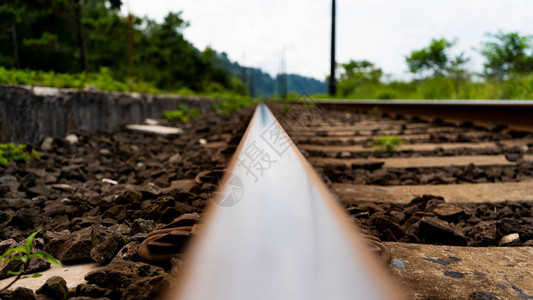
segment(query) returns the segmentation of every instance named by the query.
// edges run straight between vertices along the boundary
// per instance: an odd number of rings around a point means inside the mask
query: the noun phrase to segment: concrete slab
[[[408,203],[416,196],[427,194],[431,194],[441,196],[449,203],[474,203],[512,201],[533,201],[533,182],[528,182],[491,183],[475,184],[426,185],[400,186],[384,186],[356,185],[337,183],[333,183],[330,190],[335,194],[340,197],[343,202],[349,203],[363,201],[404,203]]]
[[[391,250],[393,261],[391,267],[392,272],[395,278],[404,288],[406,299],[533,299],[533,247],[461,247],[398,243],[385,243]]]
[[[365,128],[363,129],[358,128],[358,130],[353,129],[349,130],[329,131],[327,136],[352,136],[356,135],[361,136],[375,135],[374,130]],[[389,129],[380,129],[380,134],[385,135],[415,134],[420,133],[420,129],[414,128],[401,131],[400,126],[393,126]],[[454,132],[458,129],[455,127],[432,127],[424,129],[429,133],[446,132]],[[317,132],[313,131],[305,131],[300,135],[305,136],[317,136]]]
[[[179,128],[156,125],[131,124],[130,125],[126,125],[126,129],[127,129],[144,133],[162,135],[166,136],[167,135],[176,135],[180,134],[184,131],[183,130]]]
[[[432,143],[410,144],[405,144],[397,147],[395,151],[410,151],[408,150],[417,151],[430,151],[438,148],[447,149],[470,148],[482,149],[483,148],[495,148],[497,147],[496,143],[492,142],[484,142],[482,143]],[[374,152],[375,150],[371,147],[364,147],[360,145],[321,145],[303,144],[298,146],[302,149],[314,151],[333,152]]]
[[[349,167],[353,164],[361,164],[375,161],[384,162],[383,168],[428,168],[435,167],[458,166],[466,166],[472,163],[478,166],[502,166],[515,165],[516,163],[507,160],[504,155],[482,155],[478,156],[452,156],[430,157],[393,158],[364,160],[366,159],[345,159],[313,157],[309,159],[310,163],[314,165],[324,165],[328,164],[339,165],[345,165]],[[524,155],[524,160],[533,160],[533,155]]]
[[[296,140],[301,139],[313,141],[328,142],[328,141],[333,142],[341,142],[345,143],[348,142],[352,142],[371,141],[378,138],[383,135],[358,136],[347,136],[349,137],[343,136],[338,137],[336,136],[324,136],[326,137],[319,136],[315,136],[311,137],[307,136],[299,136],[296,134],[290,137]],[[407,134],[403,135],[396,135],[405,141],[413,140],[415,139],[419,140],[424,139],[429,139],[431,135],[427,134]]]
[[[296,130],[301,129],[312,128],[316,131],[335,131],[358,130],[364,130],[387,129],[398,129],[405,124],[405,128],[409,129],[420,128],[425,128],[435,126],[430,124],[424,123],[407,123],[404,121],[376,121],[368,122],[357,122],[353,124],[345,123],[331,124],[325,123],[319,124],[321,123],[284,123],[289,127]]]
[[[50,269],[42,272],[38,272],[43,276],[35,278],[22,279],[16,282],[10,289],[13,290],[19,287],[25,287],[34,290],[34,291],[38,289],[51,277],[56,276],[60,276],[66,280],[68,289],[74,288],[78,285],[86,282],[84,278],[85,275],[98,267],[99,264],[93,263],[91,264],[85,264],[66,266],[56,266],[52,265]],[[13,279],[13,277],[1,280],[0,281],[0,287],[3,287],[10,283]]]
[[[483,142],[479,143],[431,143],[409,144],[404,144],[397,147],[395,151],[431,151],[440,148],[448,150],[463,148],[475,149],[494,148],[498,146],[495,142]],[[330,152],[372,152],[375,150],[371,147],[364,147],[360,145],[323,145],[303,144],[299,144],[299,148],[306,150]],[[514,140],[504,140],[499,143],[507,147],[516,146],[528,147],[527,146],[533,143],[533,140],[529,139],[518,139]]]
[[[354,142],[371,140],[377,139],[385,135],[383,134],[379,134],[375,135],[368,135],[346,136],[301,136],[301,138],[307,140],[325,142],[325,141],[338,142]],[[406,142],[408,142],[411,140],[430,139],[430,134],[425,133],[421,134],[406,134],[396,135],[394,136],[400,138]],[[464,136],[473,139],[483,137],[487,133],[474,131],[472,132],[464,133]],[[447,133],[443,133],[442,135],[451,139],[455,137],[453,134]],[[298,134],[294,134],[294,138],[299,138]]]

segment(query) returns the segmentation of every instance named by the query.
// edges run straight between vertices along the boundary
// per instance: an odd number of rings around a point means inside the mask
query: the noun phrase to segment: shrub
[[[40,160],[40,156],[34,148],[30,151],[27,150],[27,145],[23,144],[16,146],[12,143],[7,143],[5,144],[0,144],[0,165],[4,166],[8,166],[10,162],[20,162],[29,161],[32,157],[35,159]]]
[[[179,104],[177,110],[169,111],[165,111],[163,114],[163,118],[169,121],[175,121],[184,122],[182,123],[188,122],[192,119],[197,119],[201,117],[201,114],[198,108],[190,108],[185,104]]]

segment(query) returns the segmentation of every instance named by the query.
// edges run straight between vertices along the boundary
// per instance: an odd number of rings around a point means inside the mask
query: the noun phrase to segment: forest
[[[183,30],[191,25],[182,16],[181,12],[170,12],[161,23],[146,17],[120,15],[119,11],[123,4],[121,0],[0,0],[0,83],[13,84],[156,93],[197,94],[217,96],[232,95],[251,97],[295,97],[304,92],[319,98],[327,98],[327,77],[324,81],[295,74],[280,74],[272,76],[258,68],[247,67],[230,60],[227,54],[208,47],[202,50],[198,49],[184,37]],[[426,48],[415,50],[405,57],[406,66],[413,75],[411,80],[391,80],[380,67],[368,60],[352,60],[337,64],[337,98],[368,99],[528,99],[533,97],[533,50],[530,37],[514,32],[489,33],[477,50],[485,59],[484,70],[480,73],[471,72],[465,66],[470,59],[463,54],[451,55],[457,42],[445,38],[433,39]]]
[[[183,31],[190,24],[182,18],[181,12],[169,13],[160,24],[146,17],[121,16],[119,10],[124,3],[120,0],[0,0],[0,83],[81,88],[96,88],[104,90],[151,92],[166,92],[182,94],[220,94],[249,95],[255,97],[266,97],[277,95],[279,78],[273,77],[257,68],[248,68],[231,61],[225,53],[218,53],[209,47],[203,50],[198,49],[183,37]],[[298,94],[308,90],[314,93],[326,93],[326,86],[324,82],[311,78],[295,75],[288,75],[288,90]]]

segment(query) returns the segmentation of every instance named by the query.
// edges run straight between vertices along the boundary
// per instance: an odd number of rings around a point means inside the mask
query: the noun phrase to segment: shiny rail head
[[[259,105],[229,167],[215,201],[218,205],[211,205],[202,231],[190,250],[191,256],[175,286],[167,295],[168,299],[370,299],[399,299],[400,295],[380,262],[369,252],[346,215],[265,105]]]

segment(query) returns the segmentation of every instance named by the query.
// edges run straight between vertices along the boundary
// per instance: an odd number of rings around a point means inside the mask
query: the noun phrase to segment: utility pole
[[[336,87],[335,70],[336,66],[335,57],[335,34],[336,12],[336,1],[332,0],[332,17],[331,22],[332,20],[331,31],[331,56],[330,67],[329,88],[329,92],[330,96],[335,96],[336,94]]]
[[[288,87],[286,69],[286,46],[283,46],[281,53],[280,72],[278,76],[278,83],[279,95],[281,99],[286,99],[287,97],[288,91]]]
[[[11,25],[11,29],[12,45],[14,61],[14,65],[16,69],[20,69],[20,65],[18,48],[16,30],[16,25],[14,20]]]
[[[128,49],[129,67],[129,71],[130,77],[134,77],[134,65],[133,44],[133,26],[134,16],[130,13],[128,13]]]
[[[256,96],[255,85],[255,80],[254,75],[255,77],[255,71],[253,68],[249,68],[250,73],[249,74],[249,92],[251,97],[255,97]]]
[[[85,37],[83,33],[82,16],[82,9],[83,4],[82,0],[77,0],[75,3],[75,15],[77,34],[78,45],[80,54],[80,59],[81,67],[82,71],[87,72],[89,71],[87,54]]]

